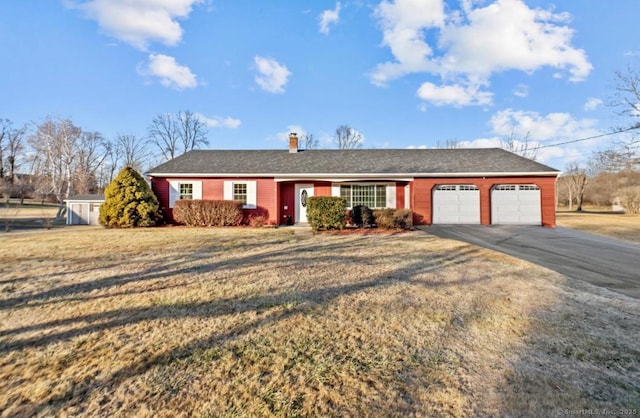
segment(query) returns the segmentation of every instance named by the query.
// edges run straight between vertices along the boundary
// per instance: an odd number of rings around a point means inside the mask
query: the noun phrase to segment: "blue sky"
[[[286,148],[287,132],[313,133],[324,149],[332,147],[330,139],[337,126],[347,123],[363,134],[366,148],[436,147],[450,140],[462,141],[466,146],[495,146],[514,129],[516,134],[542,146],[597,135],[621,124],[607,104],[613,95],[614,71],[640,64],[637,23],[640,1],[564,0],[460,0],[330,1],[164,0],[6,0],[0,19],[0,116],[18,124],[41,122],[48,115],[70,118],[78,125],[113,139],[118,133],[144,136],[155,114],[190,110],[205,117],[209,125],[209,148],[232,149]],[[613,138],[609,137],[539,149],[538,160],[561,169],[570,161],[583,159]]]

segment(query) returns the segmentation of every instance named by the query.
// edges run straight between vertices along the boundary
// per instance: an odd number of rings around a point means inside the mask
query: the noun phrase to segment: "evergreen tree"
[[[154,226],[160,218],[159,203],[155,195],[143,177],[131,167],[126,167],[120,172],[105,190],[105,201],[100,207],[99,222],[107,228],[122,227],[143,227]]]

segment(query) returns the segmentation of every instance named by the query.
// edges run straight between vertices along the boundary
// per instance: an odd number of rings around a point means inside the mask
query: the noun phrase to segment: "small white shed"
[[[100,194],[93,194],[89,195],[79,195],[73,196],[66,200],[67,214],[66,225],[99,225],[99,214],[100,206],[105,200],[104,195]]]

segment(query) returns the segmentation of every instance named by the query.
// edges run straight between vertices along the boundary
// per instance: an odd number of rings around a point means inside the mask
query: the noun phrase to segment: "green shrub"
[[[368,206],[364,205],[359,205],[354,207],[353,207],[350,213],[351,222],[356,225],[360,227],[372,227],[376,222],[372,210]]]
[[[309,197],[307,200],[307,219],[313,231],[317,231],[320,229],[343,229],[346,224],[346,199],[339,197],[317,196],[319,197]]]
[[[380,209],[374,210],[375,223],[379,228],[388,229],[411,229],[413,226],[413,212],[409,209],[392,209],[388,208],[386,209]]]
[[[143,227],[154,226],[161,218],[159,203],[155,195],[143,177],[132,168],[126,166],[114,179],[105,190],[105,201],[100,207],[99,222],[106,227],[110,228],[119,227]]]
[[[241,224],[243,219],[242,203],[235,201],[213,200],[194,200],[187,199],[175,201],[173,211],[173,217],[176,222],[189,226],[236,226]]]

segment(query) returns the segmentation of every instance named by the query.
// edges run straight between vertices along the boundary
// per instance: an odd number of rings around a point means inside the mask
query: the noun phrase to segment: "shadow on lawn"
[[[326,306],[339,297],[378,288],[385,288],[401,282],[423,285],[435,288],[451,286],[469,285],[491,279],[490,275],[478,275],[472,279],[464,277],[454,281],[422,283],[412,280],[419,274],[435,272],[443,267],[465,263],[481,250],[472,246],[463,246],[453,251],[409,255],[411,262],[385,274],[364,278],[358,282],[306,290],[283,291],[274,295],[220,299],[204,302],[138,307],[51,321],[46,323],[0,331],[0,337],[11,338],[12,342],[4,342],[0,348],[0,352],[7,353],[20,350],[27,347],[41,347],[69,340],[75,337],[147,321],[163,319],[202,318],[214,318],[218,316],[249,312],[259,313],[259,317],[246,322],[226,332],[213,334],[160,354],[141,359],[138,363],[127,365],[108,375],[98,374],[95,379],[81,382],[74,390],[73,405],[81,405],[94,393],[108,387],[113,387],[132,377],[143,374],[158,364],[166,364],[190,357],[198,350],[208,349],[243,336],[254,330],[299,314],[307,314],[309,307],[303,302],[309,302],[316,306]],[[202,251],[182,261],[174,260],[161,266],[152,267],[140,273],[127,276],[114,275],[91,282],[63,286],[50,290],[4,300],[0,305],[3,310],[29,303],[56,303],[67,300],[90,300],[97,296],[89,294],[96,290],[103,290],[129,283],[149,281],[194,273],[198,274],[249,265],[269,267],[271,262],[281,266],[284,261],[291,267],[300,263],[313,263],[322,259],[315,251],[329,251],[333,254],[340,254],[333,261],[337,263],[362,263],[370,260],[349,255],[349,249],[359,248],[359,238],[348,238],[341,242],[329,244],[294,245],[276,254],[267,249],[258,254],[240,256],[214,262],[207,262],[206,251]],[[55,408],[68,406],[69,399],[37,404],[25,401],[16,413],[37,415]],[[291,302],[296,301],[296,305],[287,310],[273,313],[264,313],[270,308]],[[20,339],[20,334],[39,331],[41,335]],[[73,329],[55,332],[53,328],[76,325]],[[390,257],[382,257],[382,261],[395,261]],[[194,265],[194,258],[201,262]],[[12,381],[11,385],[20,384]]]

